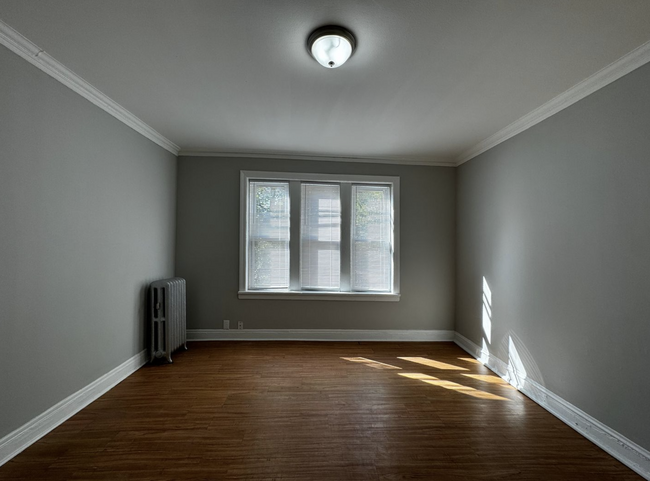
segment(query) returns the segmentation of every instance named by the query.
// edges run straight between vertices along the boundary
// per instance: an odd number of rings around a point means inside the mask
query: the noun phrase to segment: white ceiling
[[[461,154],[650,39],[650,0],[310,0],[0,0],[0,19],[186,151],[199,151],[379,158],[420,162],[454,162]],[[325,24],[340,24],[350,29],[357,38],[358,48],[345,66],[330,71],[320,66],[306,53],[306,38],[313,29]]]

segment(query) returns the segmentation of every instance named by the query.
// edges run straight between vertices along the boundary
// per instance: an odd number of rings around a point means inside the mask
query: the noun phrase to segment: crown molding
[[[455,167],[455,162],[451,159],[436,159],[424,160],[394,157],[375,158],[371,157],[334,156],[282,153],[254,152],[224,151],[182,150],[178,154],[178,156],[195,157],[243,158],[256,159],[297,160],[339,162],[373,163],[388,164],[430,166]]]
[[[168,139],[130,112],[59,62],[35,44],[8,25],[0,20],[0,43],[24,59],[114,117],[126,125],[174,155],[178,155],[180,147]]]
[[[645,64],[650,62],[650,40],[564,92],[519,119],[501,130],[480,142],[460,155],[454,165],[458,166],[548,118]]]
[[[609,65],[492,135],[483,140],[464,152],[455,160],[446,158],[416,159],[401,157],[361,157],[259,152],[184,150],[69,69],[21,34],[0,19],[0,43],[41,70],[134,130],[174,155],[207,157],[326,161],[452,167],[456,167],[539,123],[645,64],[650,62],[650,40]]]

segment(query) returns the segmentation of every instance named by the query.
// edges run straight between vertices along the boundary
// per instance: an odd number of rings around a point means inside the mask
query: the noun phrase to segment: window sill
[[[390,293],[373,293],[351,292],[341,292],[297,291],[289,292],[267,291],[239,291],[238,294],[239,299],[261,299],[284,300],[314,300],[337,301],[379,301],[398,302],[400,299],[400,294]]]

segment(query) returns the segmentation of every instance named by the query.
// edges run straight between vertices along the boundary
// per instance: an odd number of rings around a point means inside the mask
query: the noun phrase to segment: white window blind
[[[301,188],[301,238],[300,261],[300,274],[301,288],[305,290],[338,290],[340,286],[340,258],[341,222],[340,185],[333,185],[302,183]]]
[[[249,192],[249,230],[248,234],[249,244],[249,288],[254,289],[285,289],[289,287],[290,267],[290,253],[289,249],[290,229],[290,213],[289,182],[261,182],[251,181]]]
[[[351,267],[351,287],[353,291],[390,291],[392,284],[392,223],[391,190],[389,186],[367,185],[352,185]]]

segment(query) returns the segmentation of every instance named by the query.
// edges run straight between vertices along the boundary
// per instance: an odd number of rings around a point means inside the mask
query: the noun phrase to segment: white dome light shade
[[[333,35],[328,35],[317,39],[312,45],[311,52],[315,59],[323,66],[329,68],[336,68],[344,64],[351,55],[352,51],[352,47],[349,41],[345,38]]]
[[[311,53],[315,60],[324,67],[329,68],[337,68],[344,64],[353,53],[355,41],[351,33],[340,27],[321,27],[311,34],[308,41],[308,45]]]

